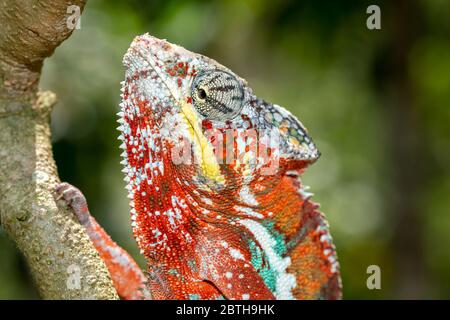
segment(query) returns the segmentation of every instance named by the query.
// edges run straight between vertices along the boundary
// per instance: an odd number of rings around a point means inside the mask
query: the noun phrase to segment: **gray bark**
[[[38,85],[44,59],[50,56],[53,52],[73,31],[67,26],[67,6],[76,5],[83,9],[85,0],[1,0],[0,5],[0,214],[1,225],[15,242],[18,248],[24,255],[41,296],[45,299],[118,299],[105,265],[86,234],[69,209],[54,199],[54,188],[60,182],[53,157],[50,136],[50,112],[57,98],[52,92],[39,92]]]

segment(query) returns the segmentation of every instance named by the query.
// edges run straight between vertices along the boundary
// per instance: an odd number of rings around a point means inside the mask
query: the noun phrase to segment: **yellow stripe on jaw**
[[[191,105],[186,102],[182,101],[181,104],[181,109],[184,116],[188,125],[192,140],[194,143],[194,153],[198,160],[200,158],[200,164],[202,171],[203,175],[207,178],[216,182],[221,183],[225,182],[225,177],[221,174],[219,165],[211,145],[204,135],[201,128],[199,126],[199,119],[196,113],[193,109]]]

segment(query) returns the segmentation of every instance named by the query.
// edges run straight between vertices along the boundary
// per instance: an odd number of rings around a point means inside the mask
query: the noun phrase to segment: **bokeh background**
[[[120,166],[115,114],[118,110],[119,84],[124,75],[121,59],[134,36],[147,32],[218,60],[249,81],[258,96],[289,108],[307,127],[324,156],[304,175],[304,182],[311,187],[329,220],[340,260],[345,299],[364,299],[450,298],[450,18],[450,2],[445,0],[391,1],[270,1],[266,0],[190,1],[90,0],[81,18],[81,27],[45,62],[41,87],[58,93],[59,101],[52,115],[54,151],[61,179],[79,187],[87,197],[92,213],[119,244],[131,252],[144,265],[131,234],[126,194]],[[38,298],[22,258],[4,232],[0,230],[0,298]],[[366,7],[377,3],[381,8],[382,30],[366,29]],[[367,266],[381,266],[382,290],[367,290]]]

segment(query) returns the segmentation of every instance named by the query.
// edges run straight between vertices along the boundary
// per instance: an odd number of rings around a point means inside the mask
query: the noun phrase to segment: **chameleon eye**
[[[243,107],[244,93],[242,86],[235,76],[225,71],[212,70],[201,72],[197,75],[192,84],[191,93],[194,105],[199,113],[206,118],[214,120],[230,120],[237,116]]]
[[[204,100],[206,99],[207,95],[205,90],[201,88],[200,87],[197,91],[199,99]]]

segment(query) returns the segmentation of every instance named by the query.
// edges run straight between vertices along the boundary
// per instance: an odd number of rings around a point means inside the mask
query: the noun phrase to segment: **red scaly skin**
[[[124,58],[126,77],[122,85],[122,101],[118,119],[125,177],[130,200],[133,232],[142,253],[148,261],[148,287],[154,299],[341,299],[341,287],[338,262],[326,221],[301,183],[299,176],[307,167],[318,159],[319,153],[303,125],[291,114],[282,107],[268,103],[256,97],[243,79],[215,61],[146,34],[135,38]]]

